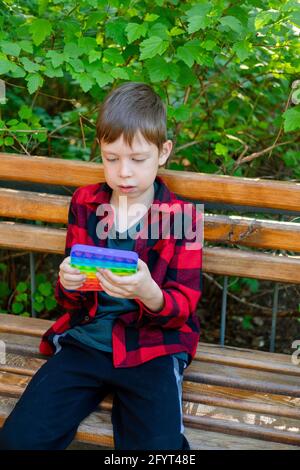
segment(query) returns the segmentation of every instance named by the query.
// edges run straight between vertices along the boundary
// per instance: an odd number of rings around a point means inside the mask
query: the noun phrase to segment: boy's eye
[[[143,160],[139,159],[133,159],[133,161],[140,162],[142,162],[146,160],[147,159],[141,159]],[[107,159],[107,161],[112,162],[116,161],[118,159]]]

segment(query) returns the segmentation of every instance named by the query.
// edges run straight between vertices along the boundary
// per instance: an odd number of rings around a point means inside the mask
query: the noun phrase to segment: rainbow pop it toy
[[[102,291],[103,289],[97,277],[96,278],[97,267],[108,269],[115,274],[123,276],[133,274],[137,271],[138,254],[133,251],[127,250],[123,250],[111,249],[103,247],[98,247],[81,244],[76,244],[72,246],[70,256],[71,258],[70,265],[75,268],[79,269],[81,273],[85,274],[87,278],[83,285],[77,290],[84,291],[98,290]]]

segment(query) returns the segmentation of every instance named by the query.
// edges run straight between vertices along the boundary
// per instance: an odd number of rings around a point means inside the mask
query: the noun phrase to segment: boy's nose
[[[119,173],[120,177],[127,177],[132,175],[132,171],[130,167],[130,164],[126,163],[124,165],[124,163],[120,165]]]

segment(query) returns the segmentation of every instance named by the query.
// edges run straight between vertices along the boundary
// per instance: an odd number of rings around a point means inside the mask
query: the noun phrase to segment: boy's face
[[[105,143],[102,139],[100,146],[106,183],[112,188],[116,196],[126,195],[128,199],[137,200],[150,188],[154,181],[158,171],[159,166],[164,164],[170,155],[172,148],[172,140],[167,140],[163,145],[161,153],[155,144],[147,142],[139,130],[135,135],[132,143],[132,147],[125,143],[122,135],[115,141],[111,143]],[[123,188],[127,186],[132,188]]]

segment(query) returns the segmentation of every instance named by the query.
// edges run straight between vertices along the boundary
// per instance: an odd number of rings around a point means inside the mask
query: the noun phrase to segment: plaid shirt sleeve
[[[177,329],[182,327],[187,321],[189,317],[196,311],[197,305],[202,295],[202,239],[200,243],[195,235],[193,241],[184,236],[176,241],[175,246],[174,253],[169,263],[164,282],[161,287],[164,298],[164,307],[159,311],[153,312],[143,304],[140,300],[136,299],[140,307],[140,319],[144,314],[152,325],[158,325],[162,328],[169,329]],[[194,214],[192,224],[193,233],[195,233],[196,228],[199,229],[199,220],[203,230],[203,219],[202,214]]]
[[[59,275],[58,277],[55,289],[55,296],[57,303],[61,306],[63,310],[74,312],[79,310],[82,306],[83,299],[82,292],[75,290],[69,290],[64,288],[60,281]],[[77,206],[76,199],[78,189],[73,193],[69,207],[68,214],[68,220],[66,240],[65,247],[65,257],[68,257],[70,254],[71,248],[76,242],[76,230],[78,226]]]

